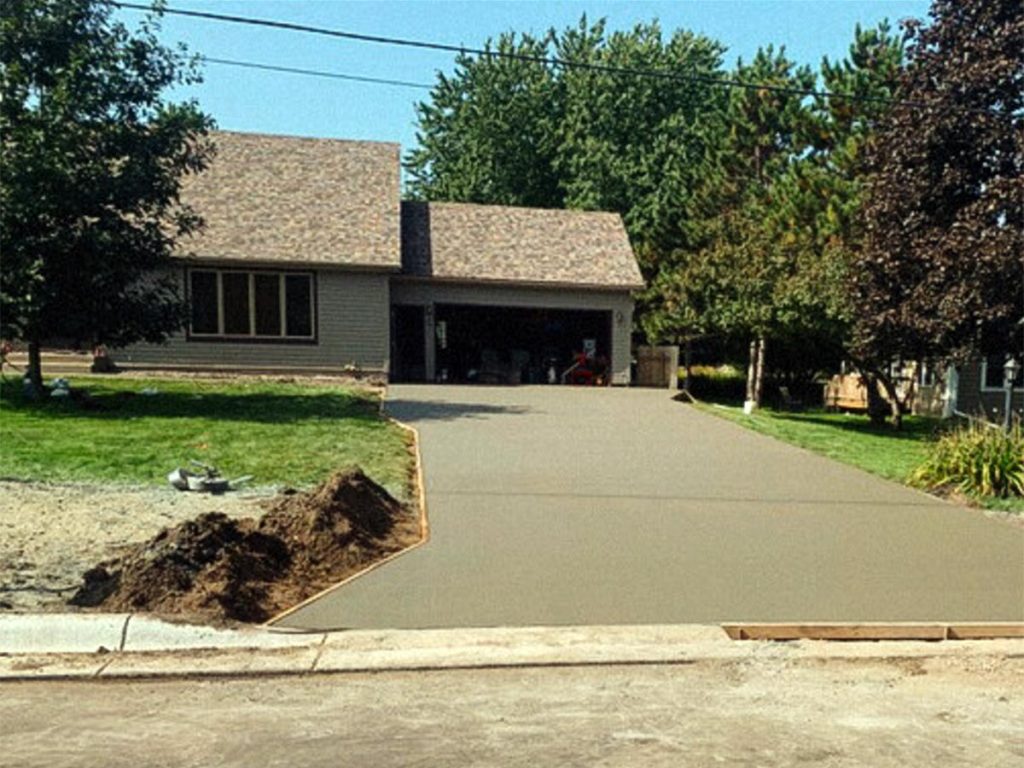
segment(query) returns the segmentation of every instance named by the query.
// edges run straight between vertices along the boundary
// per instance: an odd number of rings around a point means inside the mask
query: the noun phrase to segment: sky
[[[558,2],[493,0],[489,2],[306,0],[168,0],[167,8],[206,11],[299,23],[353,32],[476,47],[508,30],[541,34],[551,27],[562,29],[576,24],[584,12],[590,19],[607,18],[610,29],[626,29],[658,18],[666,35],[681,27],[716,38],[729,48],[725,59],[731,66],[738,56],[748,60],[761,44],[783,45],[794,60],[817,67],[823,57],[840,58],[847,52],[856,23],[871,27],[887,17],[893,23],[908,17],[925,18],[929,4],[920,0],[680,0],[676,2]],[[399,142],[406,151],[415,146],[415,103],[428,97],[429,90],[240,69],[207,62],[202,84],[174,91],[173,98],[195,97],[222,129],[291,135]],[[266,64],[432,84],[440,71],[451,72],[454,54],[395,47],[187,18],[165,17],[161,37],[165,44],[185,43],[192,53]],[[142,18],[140,13],[126,10],[117,13],[130,26]]]

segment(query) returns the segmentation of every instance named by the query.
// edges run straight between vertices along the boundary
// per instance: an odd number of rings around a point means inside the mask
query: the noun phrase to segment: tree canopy
[[[1024,317],[1024,6],[1017,0],[934,0],[931,24],[909,23],[908,66],[901,72],[898,94],[901,99],[885,117],[869,145],[867,195],[864,211],[865,236],[851,267],[856,278],[850,282],[856,320],[851,351],[863,365],[882,375],[893,359],[960,362],[981,352],[1006,350],[1021,345],[1019,320]]]
[[[428,100],[418,105],[418,146],[406,156],[410,195],[424,199],[616,211],[622,214],[647,277],[654,273],[657,260],[655,254],[689,236],[690,222],[679,213],[686,210],[700,160],[716,140],[704,118],[726,104],[726,94],[702,78],[721,75],[722,45],[705,37],[681,30],[666,39],[658,23],[642,24],[628,31],[607,33],[604,20],[591,24],[584,16],[577,26],[539,38],[506,32],[486,49],[534,59],[460,55],[453,76],[441,75]],[[630,75],[611,70],[654,69],[667,74],[661,79]],[[585,66],[558,67],[535,60],[553,57]]]
[[[639,327],[651,342],[706,336],[756,340],[752,375],[769,342],[801,349],[805,369],[837,365],[849,335],[852,311],[848,286],[851,251],[858,238],[864,145],[892,95],[903,61],[903,43],[886,25],[855,31],[848,55],[839,61],[823,60],[819,72],[797,64],[783,50],[767,46],[729,71],[723,65],[724,48],[717,41],[682,30],[666,36],[655,22],[626,31],[607,33],[603,20],[590,25],[585,18],[576,26],[538,38],[505,34],[487,49],[517,57],[461,55],[454,75],[441,76],[429,100],[419,105],[419,146],[406,157],[412,194],[429,199],[609,210],[622,214],[649,287],[638,296]],[[850,98],[813,98],[803,93],[819,86]],[[760,376],[751,376],[751,396],[760,400]],[[722,79],[759,87],[723,87]],[[574,64],[552,67],[548,57]]]
[[[134,32],[112,19],[112,6],[97,0],[5,0],[0,11],[0,156],[4,170],[0,184],[0,239],[4,243],[0,301],[3,336],[29,342],[33,378],[39,383],[38,345],[57,340],[74,344],[125,344],[140,340],[159,342],[182,324],[184,307],[175,282],[160,276],[178,239],[199,227],[200,219],[178,199],[182,176],[202,171],[213,149],[205,137],[212,123],[193,102],[167,103],[163,93],[174,84],[196,81],[197,72],[182,50],[167,49],[157,42],[157,16],[151,16]]]

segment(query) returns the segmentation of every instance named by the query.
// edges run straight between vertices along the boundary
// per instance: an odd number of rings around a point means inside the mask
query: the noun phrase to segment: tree
[[[653,274],[660,256],[687,236],[687,220],[680,214],[694,185],[697,158],[705,151],[707,115],[724,105],[723,93],[705,80],[720,74],[722,46],[711,39],[680,30],[666,40],[658,23],[636,25],[632,30],[607,34],[603,20],[590,24],[584,16],[576,26],[538,38],[506,32],[485,49],[534,59],[462,55],[451,78],[441,74],[428,100],[418,106],[418,147],[406,155],[405,166],[410,175],[409,192],[422,199],[613,211],[622,214],[646,277]],[[622,70],[654,69],[665,77],[642,77]],[[551,58],[572,62],[578,66],[553,66],[538,60]]]
[[[809,100],[795,95],[756,90],[733,93],[719,150],[706,156],[699,173],[706,182],[698,189],[696,215],[710,222],[696,251],[676,251],[656,278],[663,284],[657,291],[667,302],[643,318],[649,334],[667,335],[672,327],[689,329],[692,335],[752,336],[747,399],[759,403],[766,368],[765,349],[770,343],[775,349],[776,368],[806,377],[839,363],[849,334],[849,254],[860,233],[856,223],[860,203],[863,145],[891,97],[902,62],[902,45],[885,23],[872,30],[856,29],[848,56],[838,62],[823,60],[820,75],[825,90],[852,98],[822,97]],[[732,79],[800,89],[816,84],[806,68],[797,68],[781,54],[763,50],[748,67],[741,64]]]
[[[1024,7],[1019,0],[934,0],[930,26],[908,22],[908,65],[900,78],[898,94],[901,100],[887,115],[869,146],[869,179],[864,216],[865,238],[853,261],[851,287],[855,318],[852,356],[889,395],[894,425],[901,422],[895,380],[888,372],[893,361],[929,361],[962,362],[972,355],[1009,347],[1024,311]]]
[[[98,0],[5,0],[0,13],[0,123],[3,176],[0,185],[0,241],[4,245],[0,300],[3,337],[28,342],[31,382],[41,387],[40,346],[59,340],[77,345],[121,345],[138,341],[160,342],[184,321],[183,300],[170,277],[161,277],[179,238],[197,229],[201,220],[178,199],[182,176],[203,170],[213,149],[206,135],[213,122],[192,102],[168,104],[160,97],[169,86],[197,81],[195,62],[157,43],[158,16],[149,16],[134,33],[112,18],[112,7]]]
[[[560,207],[565,199],[554,166],[556,127],[558,120],[557,91],[554,74],[545,64],[520,57],[546,58],[551,37],[540,38],[510,33],[486,44],[485,49],[502,55],[458,55],[453,76],[440,75],[428,101],[417,104],[417,147],[407,154],[404,165],[410,176],[408,191],[414,198],[423,199],[541,207]]]
[[[769,48],[759,50],[750,64],[739,62],[732,79],[765,87],[731,89],[727,110],[721,115],[723,139],[713,152],[705,155],[703,179],[695,197],[699,206],[710,218],[697,251],[680,250],[673,262],[664,262],[659,280],[689,295],[674,306],[699,319],[704,330],[750,339],[747,400],[758,406],[762,399],[767,341],[778,325],[776,291],[788,264],[771,225],[771,215],[779,200],[775,184],[806,150],[808,114],[801,95],[787,89],[810,89],[815,79],[809,68],[796,66],[783,52]]]
[[[847,56],[838,61],[822,60],[819,83],[831,96],[816,97],[810,106],[809,148],[787,166],[774,184],[771,209],[765,219],[769,239],[780,250],[781,263],[772,297],[776,322],[772,336],[783,349],[798,349],[801,360],[819,363],[819,369],[833,369],[843,357],[850,335],[851,311],[849,293],[851,255],[863,235],[859,220],[864,175],[863,148],[887,110],[903,64],[903,44],[884,21],[870,30],[857,26]]]
[[[698,182],[699,159],[718,138],[705,123],[726,105],[725,95],[707,82],[707,78],[721,75],[721,59],[724,49],[718,41],[680,29],[667,38],[658,23],[639,24],[630,30],[606,34],[604,21],[588,27],[585,17],[576,28],[568,29],[554,40],[556,57],[591,66],[564,68],[559,77],[561,112],[555,162],[567,207],[591,210],[607,210],[621,213],[638,255],[643,276],[650,279],[666,251],[689,241],[702,223],[685,215]],[[664,74],[660,77],[629,74],[639,70]]]

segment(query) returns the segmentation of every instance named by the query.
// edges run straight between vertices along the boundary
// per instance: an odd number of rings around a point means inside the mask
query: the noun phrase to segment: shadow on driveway
[[[516,405],[500,405],[464,402],[451,402],[436,400],[413,400],[401,398],[389,399],[385,403],[386,411],[396,418],[405,421],[438,421],[445,422],[468,418],[483,418],[500,415],[519,415],[533,412],[532,408]]]

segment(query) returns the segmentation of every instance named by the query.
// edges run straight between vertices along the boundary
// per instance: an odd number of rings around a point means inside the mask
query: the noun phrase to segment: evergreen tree
[[[425,199],[615,211],[622,214],[645,275],[651,277],[662,254],[690,236],[689,227],[701,225],[679,214],[689,209],[688,199],[696,183],[696,170],[709,142],[708,114],[725,106],[725,94],[705,80],[720,74],[722,46],[709,38],[680,31],[666,41],[658,24],[640,24],[630,31],[606,34],[604,20],[591,25],[584,16],[578,25],[540,39],[507,33],[486,48],[529,57],[534,60],[488,56],[460,56],[453,77],[440,76],[430,98],[418,106],[418,147],[406,155],[405,166],[411,177],[410,194]],[[553,58],[592,67],[547,65],[536,58]],[[622,72],[631,69],[657,70],[665,77],[646,77]]]
[[[736,337],[750,337],[747,399],[758,406],[762,398],[767,342],[779,322],[775,297],[777,285],[786,268],[785,256],[769,224],[778,193],[774,185],[807,148],[808,113],[800,94],[788,90],[812,88],[815,75],[806,67],[797,67],[782,50],[760,49],[749,65],[739,61],[733,80],[766,86],[758,89],[732,88],[728,108],[723,116],[725,140],[715,153],[707,156],[705,182],[699,190],[701,208],[714,216],[704,235],[705,245],[695,252],[678,252],[674,263],[663,264],[662,281],[692,296],[679,304],[699,306],[702,329]]]
[[[748,399],[758,402],[765,365],[763,352],[769,340],[787,361],[787,366],[808,376],[839,363],[848,337],[851,312],[848,297],[850,251],[860,235],[857,226],[862,175],[863,144],[886,107],[902,63],[902,44],[884,23],[874,30],[856,30],[849,55],[839,62],[822,61],[821,84],[830,92],[855,96],[859,99],[791,97],[778,114],[765,113],[772,102],[750,105],[758,92],[734,95],[723,141],[716,154],[708,154],[701,168],[700,214],[713,224],[705,230],[706,239],[696,251],[679,251],[664,263],[652,293],[665,299],[662,305],[642,318],[649,335],[666,338],[674,328],[682,336],[707,334],[755,336],[748,373]],[[796,69],[782,57],[762,51],[754,73],[738,71],[736,77],[804,89],[814,84],[807,71]],[[757,170],[759,140],[766,143],[771,153],[761,155],[761,174]]]
[[[550,36],[539,39],[507,32],[495,42],[487,41],[486,50],[505,55],[458,55],[453,76],[440,75],[428,101],[417,104],[417,146],[407,154],[404,165],[410,176],[408,193],[418,199],[545,207],[563,207],[565,196],[555,169],[556,137],[560,116],[555,73],[546,64],[519,57],[546,58],[549,54]]]

